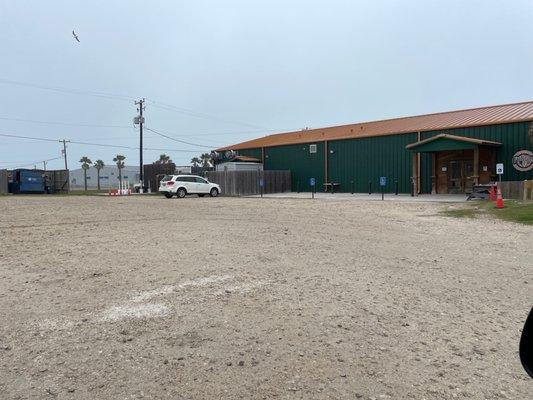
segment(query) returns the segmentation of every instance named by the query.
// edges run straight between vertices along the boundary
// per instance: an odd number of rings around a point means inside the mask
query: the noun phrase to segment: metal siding
[[[309,153],[309,144],[303,144],[271,147],[265,148],[265,170],[291,170],[291,185],[292,191],[296,191],[299,187],[299,191],[312,191],[309,184],[310,178],[316,178],[316,190],[318,191],[322,189],[324,181],[324,142],[317,143],[317,153]]]
[[[261,148],[251,148],[253,149],[248,149],[238,150],[238,154],[243,156],[247,156],[259,159],[260,161],[262,158],[262,152]]]
[[[533,145],[529,138],[529,132],[530,122],[517,122],[519,123],[504,124],[485,126],[434,131],[422,133],[421,140],[429,138],[441,133],[447,133],[455,135],[500,142],[502,146],[497,148],[497,162],[504,162],[504,174],[501,180],[508,181],[516,181],[529,179],[533,179],[533,171],[524,172],[515,170],[512,164],[512,158],[515,153],[520,150],[528,150],[533,151]],[[431,157],[425,163],[430,165],[424,165],[424,170],[429,172],[429,179],[431,176]],[[424,181],[424,189],[426,188]]]
[[[328,142],[329,148],[329,177],[331,182],[337,182],[341,184],[339,191],[346,192],[351,192],[351,183],[353,179],[356,192],[368,192],[368,181],[372,182],[372,192],[380,191],[379,182],[380,176],[387,176],[386,193],[395,191],[394,181],[398,180],[400,193],[409,193],[411,189],[412,155],[405,147],[409,143],[416,141],[416,134],[409,134],[334,141]]]

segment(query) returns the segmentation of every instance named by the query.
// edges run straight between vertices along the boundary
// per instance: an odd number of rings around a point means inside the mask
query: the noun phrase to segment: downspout
[[[420,193],[421,181],[421,154],[419,151],[417,154],[417,185],[416,190],[418,195]],[[419,130],[417,133],[417,141],[420,142],[421,140],[421,133]]]
[[[324,183],[328,183],[328,142],[326,139],[324,142],[324,150],[325,152],[324,157],[325,155],[324,164]]]

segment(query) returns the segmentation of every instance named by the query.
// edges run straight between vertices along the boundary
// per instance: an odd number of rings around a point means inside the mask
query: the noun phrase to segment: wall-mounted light
[[[330,150],[330,154],[334,154],[335,151],[334,150]]]

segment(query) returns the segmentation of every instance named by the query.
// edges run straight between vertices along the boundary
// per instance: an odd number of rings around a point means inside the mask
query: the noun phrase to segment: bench
[[[486,200],[489,199],[490,190],[493,185],[487,184],[489,185],[473,185],[472,189],[472,193],[467,197],[467,200],[478,199],[482,199]]]
[[[332,182],[328,182],[330,183],[323,183],[324,188],[324,192],[326,192],[327,193],[330,188],[332,194],[335,193],[335,189],[339,187],[340,187],[340,183]]]

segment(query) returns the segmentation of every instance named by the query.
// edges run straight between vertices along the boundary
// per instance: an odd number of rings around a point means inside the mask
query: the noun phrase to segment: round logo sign
[[[520,150],[514,154],[512,159],[512,163],[515,169],[519,171],[529,171],[533,169],[533,152],[526,150]]]

